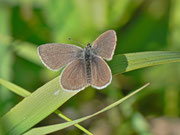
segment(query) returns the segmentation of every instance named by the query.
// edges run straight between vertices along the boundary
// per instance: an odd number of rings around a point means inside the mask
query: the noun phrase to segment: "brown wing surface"
[[[99,89],[102,89],[109,85],[111,83],[112,77],[111,71],[109,67],[103,59],[99,57],[95,56],[94,56],[92,60],[91,69],[91,73],[92,77],[91,82],[92,87]]]
[[[68,90],[81,90],[88,86],[87,81],[85,67],[85,63],[83,59],[79,59],[74,61],[66,67],[62,73],[60,79],[60,83],[63,89]]]
[[[49,44],[45,44],[38,47],[38,53],[44,65],[48,67],[49,69],[54,70],[58,70],[63,66],[67,64],[80,57],[81,55],[82,50],[81,48],[74,45],[68,44],[60,44],[53,43]]]
[[[116,37],[116,32],[113,30],[109,30],[107,31],[102,34],[94,41],[93,46],[93,50],[94,54],[95,54],[102,57],[107,60],[111,60],[113,56],[116,45],[117,38]]]

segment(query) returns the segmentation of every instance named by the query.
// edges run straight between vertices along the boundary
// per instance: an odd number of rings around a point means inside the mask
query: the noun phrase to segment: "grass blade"
[[[143,89],[149,85],[149,83],[146,84],[140,88],[130,94],[123,98],[110,105],[99,111],[93,114],[79,119],[69,122],[59,124],[48,126],[37,128],[32,129],[26,133],[24,134],[27,135],[36,135],[34,134],[42,135],[47,134],[63,129],[73,125],[77,123],[81,122],[97,115],[106,111],[107,111],[112,108],[118,105],[131,97],[142,90]]]
[[[59,77],[57,77],[38,89],[34,92],[28,97],[18,104],[0,119],[0,123],[4,123],[2,124],[6,126],[6,134],[21,134],[26,131],[46,117],[53,112],[64,103],[73,96],[77,94],[79,92],[67,92],[62,90],[59,85]],[[180,62],[180,52],[162,52],[156,51],[154,52],[148,52],[132,53],[120,55],[116,55],[113,60],[109,62],[109,64],[111,68],[113,74],[117,74],[130,71],[141,68],[146,67],[152,66],[160,64],[165,64],[175,62]]]
[[[115,55],[112,61],[108,62],[109,65],[111,69],[113,75],[116,74],[118,74],[134,70],[146,67],[148,67],[163,64],[173,63],[176,62],[180,62],[180,52],[162,51],[153,51],[151,52],[145,52],[129,53],[125,54]]]
[[[28,91],[12,83],[7,81],[0,78],[0,84],[7,88],[13,92],[23,97],[26,97],[30,95],[31,93]]]
[[[5,130],[5,134],[21,134],[28,129],[33,126],[44,118],[46,117],[54,111],[71,97],[78,93],[79,92],[66,92],[62,90],[59,86],[59,77],[58,77],[53,80],[47,83],[43,86],[38,89],[33,93],[30,96],[26,97],[23,101],[18,104],[7,113],[0,119],[0,124],[2,124],[3,125]]]
[[[32,94],[28,91],[12,83],[7,81],[0,78],[0,84],[7,88],[13,92],[23,97],[27,97],[28,96]],[[64,115],[61,111],[57,110],[53,112],[55,113],[62,118],[67,121],[72,121],[71,119]],[[86,133],[86,134],[91,135],[93,134],[91,133],[83,127],[81,125],[77,124],[73,125],[75,126]]]

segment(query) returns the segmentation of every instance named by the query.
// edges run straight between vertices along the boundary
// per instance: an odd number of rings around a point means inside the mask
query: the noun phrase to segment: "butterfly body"
[[[93,53],[91,47],[91,46],[88,42],[88,44],[84,50],[84,60],[85,64],[86,74],[87,78],[86,76],[87,80],[87,83],[90,84],[91,82],[91,62],[93,55],[92,57]]]
[[[99,89],[103,89],[111,83],[112,77],[111,71],[109,67],[103,59],[103,58],[107,60],[111,60],[113,56],[116,44],[116,35],[115,31],[111,30],[110,30],[106,32],[105,32],[96,39],[92,45],[89,42],[86,47],[83,49],[77,46],[69,44],[57,44],[55,43],[45,44],[38,47],[38,53],[44,65],[48,67],[49,69],[57,71],[58,70],[65,65],[67,65],[62,72],[60,76],[60,84],[63,89],[68,91],[81,90],[82,90],[90,85],[95,88]]]

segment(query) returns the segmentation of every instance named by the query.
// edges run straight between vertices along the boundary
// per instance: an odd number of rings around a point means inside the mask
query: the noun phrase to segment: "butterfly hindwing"
[[[68,90],[81,90],[88,86],[87,81],[85,66],[85,61],[83,59],[79,59],[77,60],[76,60],[71,63],[65,68],[61,74],[60,79],[60,83],[63,89]]]
[[[109,67],[105,61],[101,58],[97,56],[95,56],[92,58],[91,67],[91,86],[98,89],[102,89],[104,88],[111,83],[112,77],[111,71]]]

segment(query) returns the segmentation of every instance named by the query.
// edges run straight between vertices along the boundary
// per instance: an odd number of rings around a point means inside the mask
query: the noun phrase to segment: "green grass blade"
[[[125,54],[115,55],[112,61],[108,62],[109,65],[112,71],[112,74],[118,74],[134,70],[146,67],[148,67],[163,64],[171,63],[176,62],[180,62],[180,52],[162,51],[154,51],[150,52],[145,52],[129,53]]]
[[[12,83],[7,81],[0,78],[0,84],[7,88],[13,92],[23,97],[26,97],[30,95],[31,93],[28,91]]]
[[[12,83],[7,81],[0,78],[0,84],[7,88],[13,92],[23,97],[26,97],[30,95],[31,93],[28,91]],[[64,115],[61,111],[57,110],[53,112],[55,113],[60,117],[67,121],[72,121],[71,119]],[[83,127],[81,125],[77,124],[73,125],[75,126],[86,133],[86,134],[91,135],[93,134],[91,133]]]
[[[27,42],[15,39],[12,37],[8,35],[5,35],[0,33],[0,40],[4,45],[5,46],[12,46],[12,50],[16,52],[16,54],[25,59],[34,63],[38,65],[41,65],[41,61],[40,61],[38,56],[37,53],[37,48],[34,44]]]
[[[13,42],[14,47],[14,51],[15,51],[18,56],[19,54],[19,56],[24,58],[38,65],[41,65],[41,63],[37,54],[37,47],[32,44],[27,42],[23,42],[18,40],[15,41],[17,42]]]
[[[59,85],[59,77],[57,77],[43,86],[38,89],[29,96],[19,103],[0,119],[0,123],[4,123],[2,124],[6,126],[6,133],[9,134],[21,134],[39,122],[53,112],[64,103],[73,96],[79,92],[67,92],[62,90]],[[180,62],[180,52],[142,52],[140,53],[132,53],[120,55],[116,55],[113,60],[109,62],[109,64],[111,68],[113,74],[117,74],[145,67],[153,66],[154,65],[170,63],[175,62]]]
[[[12,68],[13,59],[12,58],[12,53],[8,46],[9,42],[4,43],[4,42],[0,40],[0,77],[4,78],[8,80],[11,78]],[[10,13],[10,9],[0,4],[0,35],[3,34],[11,34],[10,27],[9,19],[11,15]],[[3,91],[0,91],[0,116],[1,116],[6,112],[9,105],[9,100],[13,99],[12,98],[12,94],[8,91],[7,92],[6,88],[1,88],[0,86],[0,89]]]
[[[61,112],[62,111],[56,110],[55,113],[59,116],[67,121],[69,121],[69,122],[73,120],[70,119]],[[80,125],[78,124],[74,124],[74,126],[75,126],[84,132],[88,135],[94,135],[86,129]]]
[[[34,125],[34,123],[37,123],[47,116],[52,113],[52,110],[55,110],[54,111],[66,101],[73,96],[79,92],[66,92],[62,90],[59,86],[59,77],[56,78],[43,86],[26,98],[15,107],[11,109],[8,113],[3,116],[0,120],[1,125],[3,125],[5,129],[5,134],[20,134]],[[48,100],[48,103],[45,99],[52,100],[49,102]],[[28,108],[24,108],[25,105]],[[27,111],[21,111],[25,109]],[[46,106],[45,106],[42,104],[46,104]],[[7,130],[7,129],[11,129],[12,130]],[[55,103],[58,102],[57,104]]]
[[[34,128],[32,129],[26,133],[24,134],[27,135],[36,135],[34,134],[42,135],[47,134],[63,129],[73,125],[77,123],[81,122],[97,115],[104,112],[109,110],[123,102],[134,95],[139,92],[143,89],[149,85],[149,83],[147,83],[147,84],[138,89],[130,94],[119,100],[112,104],[97,112],[93,114],[79,119],[69,122],[59,124],[48,126],[38,128]]]

